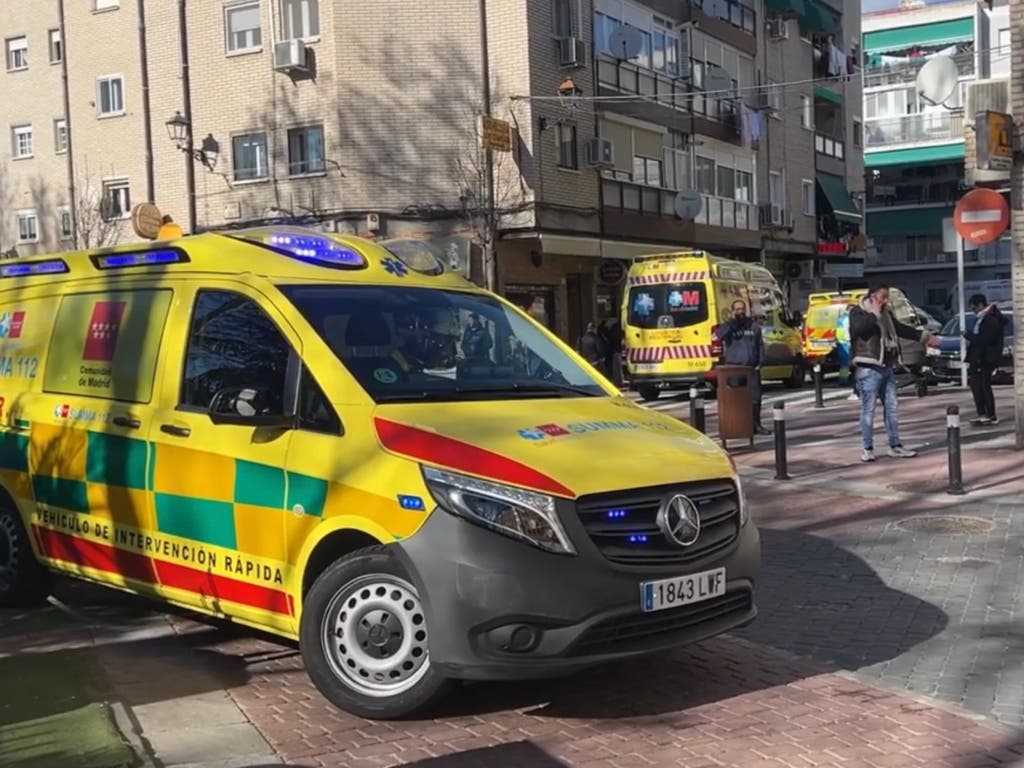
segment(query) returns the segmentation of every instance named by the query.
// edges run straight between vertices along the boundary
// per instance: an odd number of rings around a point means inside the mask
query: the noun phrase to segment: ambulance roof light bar
[[[175,248],[164,248],[166,249],[99,254],[92,255],[92,260],[97,269],[104,270],[120,269],[136,267],[157,266],[180,263],[186,263],[190,261],[188,256],[183,250]]]
[[[297,227],[277,226],[255,228],[233,233],[229,236],[245,242],[261,246],[287,257],[313,265],[337,269],[362,269],[368,266],[367,259],[357,251],[327,236],[312,230]]]
[[[63,259],[49,259],[51,260],[35,261],[0,265],[0,278],[10,278],[49,274],[60,274],[67,273],[71,270]]]

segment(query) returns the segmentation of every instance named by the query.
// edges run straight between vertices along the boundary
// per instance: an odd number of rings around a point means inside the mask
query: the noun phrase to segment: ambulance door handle
[[[140,420],[135,418],[119,416],[113,419],[113,423],[117,426],[134,429],[140,428],[141,424]]]
[[[186,437],[190,436],[190,429],[186,427],[182,427],[165,424],[160,427],[161,431],[175,436]]]

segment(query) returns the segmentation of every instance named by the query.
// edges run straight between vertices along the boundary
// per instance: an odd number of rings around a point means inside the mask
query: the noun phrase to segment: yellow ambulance
[[[378,242],[273,226],[0,262],[0,606],[32,604],[47,595],[53,573],[82,578],[298,640],[310,678],[331,703],[364,717],[394,718],[425,708],[459,680],[546,678],[711,637],[754,620],[760,545],[733,462],[716,444],[680,421],[633,404],[576,353],[514,305],[447,271],[427,247],[414,241]]]
[[[796,389],[807,378],[799,328],[800,318],[790,311],[781,288],[770,271],[761,265],[725,259],[700,250],[689,250],[643,257],[634,262],[627,275],[627,292],[622,307],[622,326],[625,334],[626,368],[632,387],[645,401],[656,400],[662,390],[687,389],[696,384],[713,383],[713,370],[724,352],[715,334],[717,327],[729,319],[733,302],[741,298],[747,305],[749,314],[760,323],[764,344],[763,381],[779,380]]]

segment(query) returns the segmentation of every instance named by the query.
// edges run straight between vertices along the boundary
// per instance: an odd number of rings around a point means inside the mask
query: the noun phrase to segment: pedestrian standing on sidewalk
[[[606,374],[604,370],[604,345],[593,322],[589,322],[577,343],[577,351],[596,369]]]
[[[968,342],[966,354],[966,362],[968,366],[968,378],[978,416],[970,422],[974,425],[983,426],[999,424],[995,411],[995,399],[992,384],[993,376],[1001,358],[1004,345],[1006,319],[995,304],[989,304],[983,293],[971,296],[968,306],[975,315],[975,322],[972,330],[963,329],[963,336]]]
[[[850,309],[850,331],[857,386],[861,404],[860,423],[862,438],[862,461],[870,462],[875,460],[873,438],[876,401],[880,395],[883,402],[884,423],[889,443],[888,456],[904,458],[916,457],[916,452],[905,448],[900,441],[898,418],[898,398],[894,367],[901,362],[899,338],[922,342],[928,346],[938,346],[940,338],[925,330],[920,330],[899,322],[888,305],[889,287],[882,284],[871,288],[860,304]]]
[[[748,316],[746,303],[742,300],[735,300],[732,305],[732,318],[721,325],[717,332],[717,336],[724,346],[724,364],[749,367],[753,369],[753,374],[750,378],[754,428],[755,434],[771,434],[761,423],[762,395],[761,369],[763,361],[763,339],[760,327]]]

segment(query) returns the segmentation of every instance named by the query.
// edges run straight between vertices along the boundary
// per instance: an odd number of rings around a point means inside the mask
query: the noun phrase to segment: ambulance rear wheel
[[[660,393],[659,388],[653,385],[638,385],[637,390],[641,399],[645,402],[655,401],[655,400],[659,399]]]
[[[452,684],[430,662],[425,608],[419,595],[400,562],[382,545],[358,550],[332,564],[317,579],[305,597],[300,629],[300,647],[308,674],[321,693],[336,706],[364,718],[385,720],[403,717],[425,708],[446,694]]]
[[[798,389],[803,386],[806,379],[806,368],[803,359],[797,359],[792,366],[792,370],[791,375],[786,382],[787,389]]]
[[[0,608],[14,607],[23,608],[34,607],[45,602],[50,593],[50,574],[37,561],[32,550],[30,541],[18,512],[9,506],[0,506]]]

